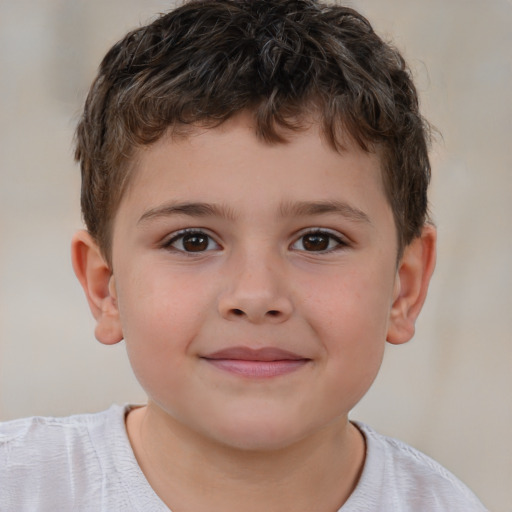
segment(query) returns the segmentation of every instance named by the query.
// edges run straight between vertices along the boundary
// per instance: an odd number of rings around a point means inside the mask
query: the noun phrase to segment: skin
[[[197,130],[187,138],[173,139],[169,136],[137,152],[134,175],[114,221],[111,269],[91,237],[82,230],[73,239],[73,263],[97,322],[96,337],[107,345],[124,339],[133,370],[148,395],[148,406],[131,411],[127,419],[128,435],[141,468],[158,495],[175,512],[203,510],[251,510],[335,511],[342,505],[355,487],[364,462],[364,439],[348,419],[348,413],[367,391],[379,371],[386,341],[403,344],[413,336],[415,320],[424,301],[435,258],[435,228],[428,226],[406,249],[397,266],[397,238],[393,214],[384,193],[378,155],[366,153],[349,142],[344,152],[337,153],[325,143],[316,124],[301,132],[289,134],[286,144],[269,145],[257,139],[250,116],[243,114],[214,129]],[[264,363],[240,361],[219,364],[214,354],[234,348],[283,350],[294,355],[295,361],[271,371]]]

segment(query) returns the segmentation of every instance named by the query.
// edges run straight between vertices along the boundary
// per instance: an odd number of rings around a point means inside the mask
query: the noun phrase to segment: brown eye
[[[169,242],[165,244],[166,248],[188,253],[195,253],[221,249],[218,245],[211,236],[201,231],[192,231],[188,232],[186,231],[176,234]]]
[[[196,252],[203,251],[207,250],[209,243],[209,236],[202,234],[190,234],[184,236],[182,242],[184,250],[191,252]]]
[[[302,237],[302,244],[304,249],[308,251],[326,251],[329,247],[330,238],[327,234],[316,233],[314,234],[309,234]]]
[[[300,251],[326,253],[346,246],[347,244],[341,238],[330,232],[326,231],[318,231],[314,230],[301,236],[292,244],[291,248]]]

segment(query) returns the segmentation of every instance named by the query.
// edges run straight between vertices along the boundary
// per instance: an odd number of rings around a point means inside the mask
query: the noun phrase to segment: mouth
[[[218,369],[236,375],[252,378],[258,378],[262,379],[275,377],[295,372],[307,364],[311,360],[300,355],[274,347],[266,347],[258,349],[254,349],[247,347],[231,347],[203,356],[202,359]]]

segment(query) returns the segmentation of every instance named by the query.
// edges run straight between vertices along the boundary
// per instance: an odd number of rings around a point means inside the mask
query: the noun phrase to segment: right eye
[[[197,253],[215,250],[219,250],[220,248],[219,244],[209,235],[203,231],[199,230],[184,230],[176,234],[169,240],[165,243],[165,248],[171,249],[188,253]]]

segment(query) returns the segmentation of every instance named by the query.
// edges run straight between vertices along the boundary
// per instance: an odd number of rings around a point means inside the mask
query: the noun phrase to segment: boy
[[[365,425],[349,422],[348,413],[367,391],[378,372],[386,342],[401,344],[411,339],[435,263],[435,230],[427,220],[427,192],[430,170],[427,151],[428,127],[419,112],[415,89],[401,56],[377,37],[366,20],[353,10],[306,0],[207,0],[188,3],[127,36],[108,52],[89,94],[77,132],[76,156],[82,168],[82,208],[87,229],[73,237],[72,261],[96,321],[96,338],[105,345],[125,340],[132,368],[149,397],[146,407],[114,407],[104,413],[59,419],[35,418],[7,423],[1,429],[0,510],[301,511],[485,511],[469,490],[435,462],[398,441],[382,437]]]

